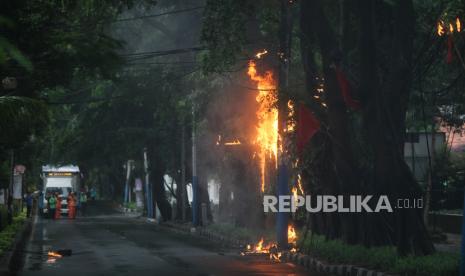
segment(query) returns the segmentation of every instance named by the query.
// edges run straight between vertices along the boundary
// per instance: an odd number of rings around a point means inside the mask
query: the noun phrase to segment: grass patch
[[[137,209],[137,207],[136,202],[127,202],[129,203],[125,203],[124,206],[124,207],[129,209],[133,211]]]
[[[0,256],[4,254],[2,253],[8,250],[11,249],[12,244],[16,236],[16,235],[21,228],[26,219],[26,214],[27,213],[23,212],[17,216],[13,218],[13,221],[11,225],[7,225],[1,232],[0,230]]]
[[[302,249],[303,252],[326,260],[332,263],[358,265],[377,270],[387,272],[403,275],[434,276],[443,276],[458,275],[458,271],[460,258],[459,254],[444,253],[440,252],[427,256],[412,256],[400,257],[397,253],[395,247],[375,247],[369,248],[359,245],[349,245],[339,240],[327,240],[322,236],[314,235],[312,239],[308,238],[303,244]]]

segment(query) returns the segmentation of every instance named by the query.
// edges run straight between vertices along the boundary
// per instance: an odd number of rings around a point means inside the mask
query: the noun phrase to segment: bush
[[[303,244],[302,251],[306,253],[326,260],[332,263],[358,265],[373,269],[402,275],[441,276],[458,275],[458,270],[460,257],[459,254],[443,253],[437,253],[427,256],[412,256],[402,257],[398,255],[394,247],[375,247],[369,248],[359,245],[349,245],[339,240],[326,240],[323,236],[315,235],[311,239],[307,239]]]
[[[21,228],[23,224],[26,219],[26,215],[23,211],[23,213],[21,213],[17,216],[13,218],[13,222],[12,224],[7,226],[1,231],[0,232],[0,256],[5,251],[10,249],[11,246],[16,236],[16,235]]]
[[[136,210],[137,208],[136,202],[128,202],[130,203],[125,203],[125,204],[124,206],[129,209],[132,210]]]

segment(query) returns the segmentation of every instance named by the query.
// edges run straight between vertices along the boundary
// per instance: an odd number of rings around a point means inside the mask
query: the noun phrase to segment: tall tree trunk
[[[383,21],[378,18],[375,25],[375,16],[374,1],[359,1],[360,19],[360,49],[361,69],[360,92],[363,109],[363,118],[367,144],[372,146],[373,155],[374,173],[373,184],[378,194],[387,194],[393,202],[406,198],[413,199],[422,196],[419,187],[405,162],[404,157],[405,116],[407,108],[412,76],[413,34],[414,15],[412,2],[408,0],[402,0],[390,5],[383,3],[386,16]],[[384,223],[376,223],[376,232],[381,243],[387,242],[391,239],[396,244],[400,254],[427,254],[434,250],[425,227],[419,209],[394,209],[394,213],[383,217]],[[387,53],[387,62],[383,65],[387,72],[383,72],[383,82],[379,81],[379,73],[377,61],[377,44],[374,36],[376,24],[381,24],[390,31],[385,32],[388,37],[381,37],[382,42],[388,40],[390,44]]]
[[[429,155],[429,166],[427,184],[425,196],[425,204],[424,206],[423,217],[425,225],[427,226],[429,225],[428,220],[430,208],[431,208],[433,179],[434,171],[433,171],[436,154],[436,150],[435,146],[436,142],[436,130],[435,132],[436,125],[435,123],[434,116],[431,125],[431,145],[426,144],[430,147],[430,150],[428,150]],[[428,140],[428,135],[426,131],[425,132],[426,137]]]
[[[363,131],[366,144],[371,147],[368,171],[372,172],[372,176],[362,180],[352,149],[348,113],[338,85],[333,66],[338,66],[344,52],[340,53],[339,48],[345,48],[337,43],[336,35],[324,13],[323,1],[319,0],[301,1],[302,55],[308,90],[314,95],[315,80],[317,70],[312,60],[311,43],[318,45],[322,60],[322,67],[325,83],[325,95],[327,110],[322,111],[313,100],[311,107],[322,123],[322,130],[329,140],[324,150],[331,153],[330,160],[331,168],[326,170],[327,175],[321,174],[318,181],[325,180],[325,189],[317,192],[345,194],[363,194],[388,195],[393,203],[402,198],[419,198],[421,194],[419,187],[405,162],[403,155],[405,128],[405,117],[408,101],[412,76],[413,27],[414,19],[413,6],[411,0],[397,1],[392,5],[375,1],[359,1],[358,14],[360,25],[360,94],[362,106]],[[398,209],[392,214],[368,214],[329,216],[325,215],[324,223],[318,223],[318,228],[329,237],[339,237],[350,243],[362,243],[368,245],[397,245],[399,253],[427,254],[434,250],[418,209]],[[383,44],[383,67],[378,62],[378,44],[374,34],[382,25],[383,29],[381,40]],[[328,228],[333,226],[340,227],[339,234]],[[374,20],[376,12],[382,12],[383,16]],[[324,162],[318,161],[320,165],[324,167]],[[383,77],[379,79],[381,72]]]
[[[152,194],[154,201],[159,209],[162,217],[164,221],[171,219],[171,215],[172,213],[170,204],[166,197],[164,185],[164,175],[166,171],[165,165],[161,158],[160,154],[156,148],[157,143],[151,143],[148,147],[148,153],[149,162],[150,166],[152,187],[153,187]]]
[[[340,61],[340,54],[335,32],[331,28],[329,21],[324,12],[322,0],[302,1],[302,12],[301,16],[310,18],[308,30],[312,32],[317,40],[322,59],[324,81],[325,87],[324,87],[327,112],[326,130],[331,141],[331,152],[334,169],[335,177],[333,181],[333,189],[335,193],[346,195],[361,191],[358,188],[357,167],[352,153],[351,136],[348,128],[349,122],[347,110],[338,85],[334,66],[338,66]],[[349,243],[356,243],[360,224],[356,222],[360,219],[360,215],[346,214],[340,214],[336,217],[341,220],[341,230],[340,234],[342,239]],[[312,33],[304,35],[312,36]],[[335,216],[331,216],[333,221]]]

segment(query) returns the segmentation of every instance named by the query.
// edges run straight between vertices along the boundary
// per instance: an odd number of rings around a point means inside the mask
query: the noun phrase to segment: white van
[[[43,202],[43,206],[42,210],[43,214],[48,214],[47,198],[52,194],[58,193],[61,199],[61,213],[68,214],[67,202],[67,198],[69,193],[73,192],[77,195],[79,191],[80,183],[80,174],[79,167],[74,165],[61,166],[59,167],[48,165],[42,167],[42,177],[43,182],[41,198],[40,200]]]

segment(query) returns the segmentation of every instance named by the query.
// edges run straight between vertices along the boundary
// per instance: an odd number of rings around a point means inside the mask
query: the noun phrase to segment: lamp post
[[[147,217],[151,218],[155,217],[153,215],[153,213],[152,190],[149,181],[148,161],[147,154],[147,148],[144,148],[143,151],[144,164],[145,180],[146,201],[147,207]]]
[[[134,168],[134,160],[127,160],[127,162],[123,167],[126,171],[126,177],[124,193],[124,203],[128,203],[130,200],[130,185],[129,181],[130,181],[131,172]]]
[[[195,112],[195,105],[193,105],[192,108],[192,116],[193,120],[192,125],[192,190],[193,194],[192,207],[192,220],[193,226],[198,226],[199,224],[198,211],[198,181],[196,163],[197,163],[196,158],[196,135]]]

